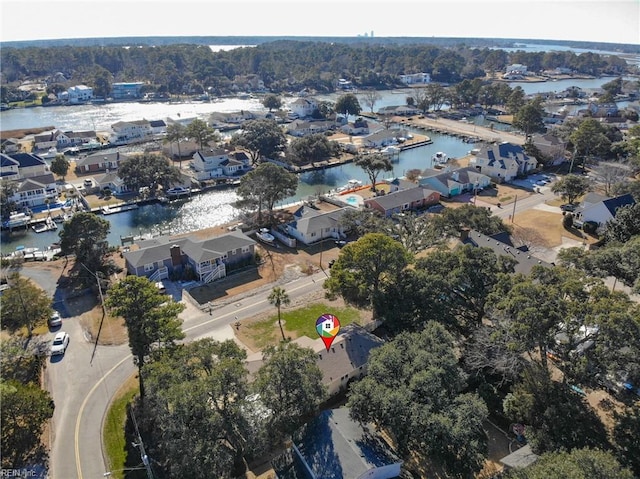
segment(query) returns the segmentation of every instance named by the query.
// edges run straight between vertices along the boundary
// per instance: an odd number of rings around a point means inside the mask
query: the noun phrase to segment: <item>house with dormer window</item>
[[[525,175],[536,169],[538,165],[537,159],[526,154],[522,146],[506,142],[484,146],[475,155],[471,157],[469,164],[475,168],[477,172],[481,173],[490,177],[497,182],[507,182],[511,181],[520,175]]]
[[[295,117],[296,114],[298,118],[303,118],[308,117],[312,115],[314,111],[318,109],[318,105],[316,100],[312,98],[298,98],[288,105],[291,112]]]
[[[218,179],[241,176],[251,169],[251,165],[250,158],[243,152],[235,151],[231,152],[221,148],[217,148],[206,151],[196,151],[192,157],[192,166],[195,172],[195,177],[200,181],[211,179]]]
[[[76,166],[75,171],[80,174],[85,173],[103,172],[117,170],[121,161],[129,158],[126,153],[114,152],[109,153],[105,152],[98,152],[79,159],[76,162]]]
[[[281,227],[283,231],[297,240],[307,245],[312,244],[327,238],[340,239],[346,237],[344,228],[340,223],[341,217],[348,211],[352,211],[355,209],[350,206],[327,212],[325,212],[303,205],[296,210],[293,214],[294,219]]]

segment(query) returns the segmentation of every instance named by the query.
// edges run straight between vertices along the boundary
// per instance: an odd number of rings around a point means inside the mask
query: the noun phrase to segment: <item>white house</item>
[[[607,198],[585,204],[584,201],[579,209],[574,212],[575,217],[584,222],[592,222],[602,226],[615,217],[619,208],[626,206],[630,206],[635,204],[635,200],[631,194],[626,194],[613,198]]]
[[[478,172],[488,176],[497,181],[502,182],[506,182],[511,181],[520,175],[526,174],[537,168],[537,159],[526,154],[521,146],[505,142],[498,144],[487,145],[481,148],[479,152],[471,158],[469,164],[474,167]]]
[[[142,139],[149,136],[153,133],[149,120],[136,120],[134,121],[120,121],[110,125],[113,132],[110,138],[111,143],[116,144],[122,144]]]
[[[82,103],[86,102],[90,100],[94,97],[93,88],[85,85],[77,85],[71,87],[67,90],[68,96],[68,102],[73,104]]]
[[[400,81],[405,84],[409,85],[422,84],[427,84],[431,82],[430,74],[422,72],[422,73],[405,74],[399,75]]]
[[[314,111],[319,107],[316,100],[312,98],[298,98],[289,104],[289,108],[293,116],[298,115],[296,116],[300,118],[304,118],[312,115]]]
[[[518,64],[512,64],[505,67],[505,74],[523,75],[523,76],[527,74],[528,69],[526,65]]]
[[[340,219],[346,211],[354,210],[351,206],[327,212],[321,212],[306,206],[302,206],[292,214],[294,219],[281,227],[285,232],[299,241],[307,245],[312,244],[327,238],[339,239],[345,237],[344,228],[340,223]]]
[[[250,158],[243,152],[235,151],[231,152],[221,148],[217,148],[204,152],[198,151],[193,154],[192,159],[192,166],[195,171],[195,176],[199,181],[211,179],[235,177],[243,175],[251,169]]]
[[[47,173],[42,175],[25,178],[19,181],[17,189],[13,195],[9,199],[10,202],[14,202],[21,207],[29,207],[40,206],[46,204],[46,200],[52,200],[56,199],[58,195],[55,178],[52,173]]]

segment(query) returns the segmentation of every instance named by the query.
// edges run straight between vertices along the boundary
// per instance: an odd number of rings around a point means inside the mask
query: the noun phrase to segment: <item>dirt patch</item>
[[[573,229],[569,231],[562,226],[562,214],[533,209],[516,214],[513,223],[507,223],[514,227],[514,231],[519,231],[523,233],[530,232],[530,234],[535,234],[536,240],[530,242],[538,245],[535,241],[539,241],[541,245],[552,248],[563,245],[563,238],[583,242],[589,244],[597,242],[597,239],[584,235],[581,231]]]

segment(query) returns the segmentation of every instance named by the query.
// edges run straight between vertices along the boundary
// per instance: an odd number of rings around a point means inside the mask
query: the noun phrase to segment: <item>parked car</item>
[[[535,182],[535,185],[540,186],[545,186],[549,183],[547,182],[549,181],[542,179]]]
[[[56,311],[54,311],[50,317],[48,321],[50,327],[53,328],[58,327],[62,325],[62,320],[60,314]]]
[[[563,211],[574,212],[578,205],[573,204],[571,203],[567,203],[569,204],[564,204],[560,206],[560,209]]]
[[[51,355],[60,355],[65,354],[67,348],[69,343],[69,335],[65,332],[60,331],[55,336],[51,346]]]

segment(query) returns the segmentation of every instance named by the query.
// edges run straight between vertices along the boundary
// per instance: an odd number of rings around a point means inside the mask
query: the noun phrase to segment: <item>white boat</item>
[[[442,152],[436,152],[432,157],[432,161],[435,165],[440,164],[444,164],[448,161],[448,157],[446,153]]]
[[[168,197],[175,197],[184,196],[190,194],[191,190],[192,189],[188,188],[178,186],[178,187],[171,188],[165,191],[165,195]]]
[[[50,147],[47,152],[42,154],[36,155],[41,158],[46,159],[54,159],[58,154],[58,150],[54,147]]]
[[[353,190],[358,188],[362,186],[362,181],[354,179],[349,179],[346,185],[339,187],[335,190],[338,192],[343,192]]]
[[[27,225],[31,221],[32,217],[25,213],[19,213],[13,212],[6,223],[6,227],[13,228]]]
[[[256,234],[256,235],[259,240],[264,242],[268,244],[273,244],[275,241],[275,237],[268,232],[269,230],[265,228],[261,228]]]
[[[139,208],[139,204],[125,204],[118,206],[113,206],[106,205],[101,208],[102,214],[105,215],[113,214],[131,210]]]
[[[391,162],[395,162],[399,161],[399,158],[401,150],[400,148],[396,146],[391,145],[385,147],[380,150],[380,153],[384,155],[389,158]]]
[[[37,226],[32,226],[33,231],[36,233],[40,233],[48,231],[56,230],[59,226],[54,222],[52,218],[48,217],[43,224],[41,224]]]

